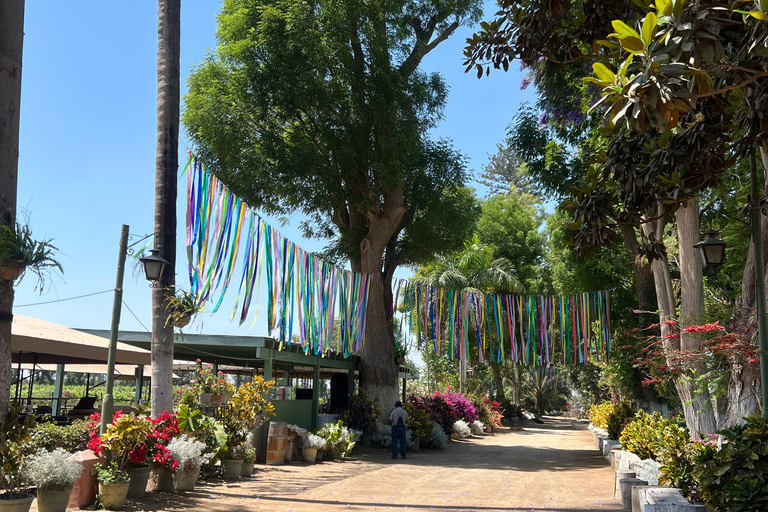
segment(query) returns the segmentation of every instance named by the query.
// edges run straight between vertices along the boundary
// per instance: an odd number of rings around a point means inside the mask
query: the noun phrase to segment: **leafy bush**
[[[403,407],[409,416],[408,427],[412,432],[414,437],[426,444],[432,441],[433,427],[429,415],[426,411],[411,404],[404,404]]]
[[[364,434],[375,428],[376,422],[381,413],[377,398],[371,397],[365,393],[363,389],[358,389],[356,393],[352,397],[349,408],[340,414],[339,418],[348,428],[362,431]]]
[[[745,417],[746,423],[718,432],[723,437],[720,448],[716,442],[696,443],[700,450],[694,459],[693,476],[699,484],[702,497],[707,504],[721,510],[736,512],[756,512],[768,509],[768,423],[765,418],[757,416]]]
[[[326,440],[328,450],[335,450],[342,459],[351,453],[355,443],[352,439],[349,429],[345,427],[342,421],[339,421],[335,424],[331,423],[318,430],[317,435]]]
[[[465,438],[471,436],[471,431],[469,425],[463,420],[457,420],[452,426],[452,433],[456,435],[457,437],[461,438]]]
[[[45,489],[61,486],[69,486],[79,477],[84,467],[76,460],[74,455],[61,448],[56,448],[52,451],[48,451],[44,448],[40,448],[36,453],[25,460],[24,469],[26,476],[40,488]]]
[[[595,427],[603,429],[607,429],[607,419],[614,406],[610,401],[606,401],[590,406],[588,413],[588,418]]]
[[[429,410],[431,421],[440,424],[446,434],[452,433],[452,425],[458,418],[454,406],[438,393],[436,393],[431,397],[416,397],[412,395],[408,401],[419,407],[420,404],[424,406]]]
[[[447,444],[448,438],[443,429],[441,425],[435,422],[432,422],[433,429],[433,433],[432,440],[430,445],[435,448],[444,448]]]
[[[613,408],[606,418],[606,428],[610,439],[618,440],[626,425],[630,422],[637,412],[638,411],[627,402],[622,402]]]
[[[619,439],[622,449],[635,454],[642,459],[654,459],[659,460],[663,433],[666,426],[670,424],[669,420],[663,417],[658,413],[649,414],[643,411],[639,411],[632,420],[625,427]]]
[[[694,459],[698,452],[697,446],[691,442],[690,434],[684,422],[684,418],[680,417],[676,420],[671,420],[666,424],[660,436],[658,461],[662,464],[659,484],[682,489],[686,496],[696,500],[698,496],[698,485],[692,474],[694,466]]]
[[[30,440],[24,444],[23,450],[27,453],[35,453],[42,449],[48,451],[52,451],[57,448],[61,448],[67,452],[72,453],[86,449],[89,441],[89,432],[85,421],[79,420],[69,425],[57,425],[54,423],[44,423],[36,424],[30,432]]]

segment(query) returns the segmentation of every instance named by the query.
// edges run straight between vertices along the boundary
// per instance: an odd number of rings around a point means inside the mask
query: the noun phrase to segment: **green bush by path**
[[[618,440],[623,430],[636,414],[636,409],[627,402],[623,402],[613,408],[607,416],[605,420],[609,438],[611,439]]]
[[[594,404],[589,408],[588,417],[591,422],[596,428],[607,429],[607,419],[614,407],[611,401],[605,401],[598,404]]]
[[[707,504],[721,510],[732,512],[756,512],[768,510],[768,422],[761,416],[745,417],[746,425],[738,425],[719,432],[722,438],[720,449],[716,440],[695,443],[701,448],[694,458],[692,473],[699,485],[702,497]]]
[[[642,459],[653,459],[658,461],[660,456],[660,452],[664,429],[669,424],[669,420],[663,417],[658,413],[649,414],[643,411],[639,411],[629,423],[625,427],[619,439],[622,449],[635,454]]]

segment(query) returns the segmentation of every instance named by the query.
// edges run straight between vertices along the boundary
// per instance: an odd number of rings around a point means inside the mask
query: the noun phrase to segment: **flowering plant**
[[[445,393],[435,392],[435,396],[442,396],[443,399],[452,405],[457,416],[469,424],[477,420],[477,414],[474,406],[471,401],[459,393]]]
[[[177,468],[181,471],[185,473],[198,469],[213,457],[214,453],[204,453],[206,445],[203,443],[187,436],[186,433],[171,440],[167,447],[170,452],[171,457],[177,461]]]
[[[196,368],[197,378],[194,382],[199,393],[215,393],[216,381],[211,369],[210,365],[207,364],[203,365],[201,359],[196,359]]]
[[[227,394],[232,395],[235,391],[235,386],[227,381],[223,372],[219,371],[214,381],[212,389],[214,394],[220,394],[222,395]]]
[[[309,433],[303,440],[303,447],[314,448],[320,449],[325,448],[326,444],[326,440],[322,437]]]
[[[42,448],[34,454],[26,459],[24,463],[24,471],[27,477],[41,489],[46,489],[59,486],[63,487],[71,485],[81,474],[83,467],[76,459],[74,455],[69,453],[61,448],[57,448],[50,452]]]

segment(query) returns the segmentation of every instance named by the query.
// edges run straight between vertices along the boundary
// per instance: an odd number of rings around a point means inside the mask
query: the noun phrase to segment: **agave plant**
[[[28,269],[38,276],[37,288],[42,292],[46,279],[52,267],[63,273],[63,269],[60,263],[55,257],[55,253],[59,249],[51,244],[52,239],[38,241],[34,239],[28,225],[21,225],[17,223],[15,226],[6,225],[0,226],[0,266],[20,269],[18,274],[11,276],[4,276],[5,279],[14,279],[22,276]]]

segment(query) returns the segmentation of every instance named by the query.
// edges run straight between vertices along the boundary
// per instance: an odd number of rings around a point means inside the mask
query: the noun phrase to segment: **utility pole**
[[[762,410],[764,418],[768,418],[768,315],[766,311],[766,290],[764,276],[764,268],[762,230],[761,220],[762,214],[756,167],[755,147],[750,150],[749,161],[751,189],[751,222],[754,258],[755,264],[755,286],[756,308],[760,357],[762,401]]]
[[[104,434],[113,416],[114,403],[113,396],[117,343],[122,302],[124,275],[126,256],[128,247],[129,225],[122,225],[119,247],[119,253],[111,324],[105,388],[105,392],[103,398],[101,411],[100,434]]]

